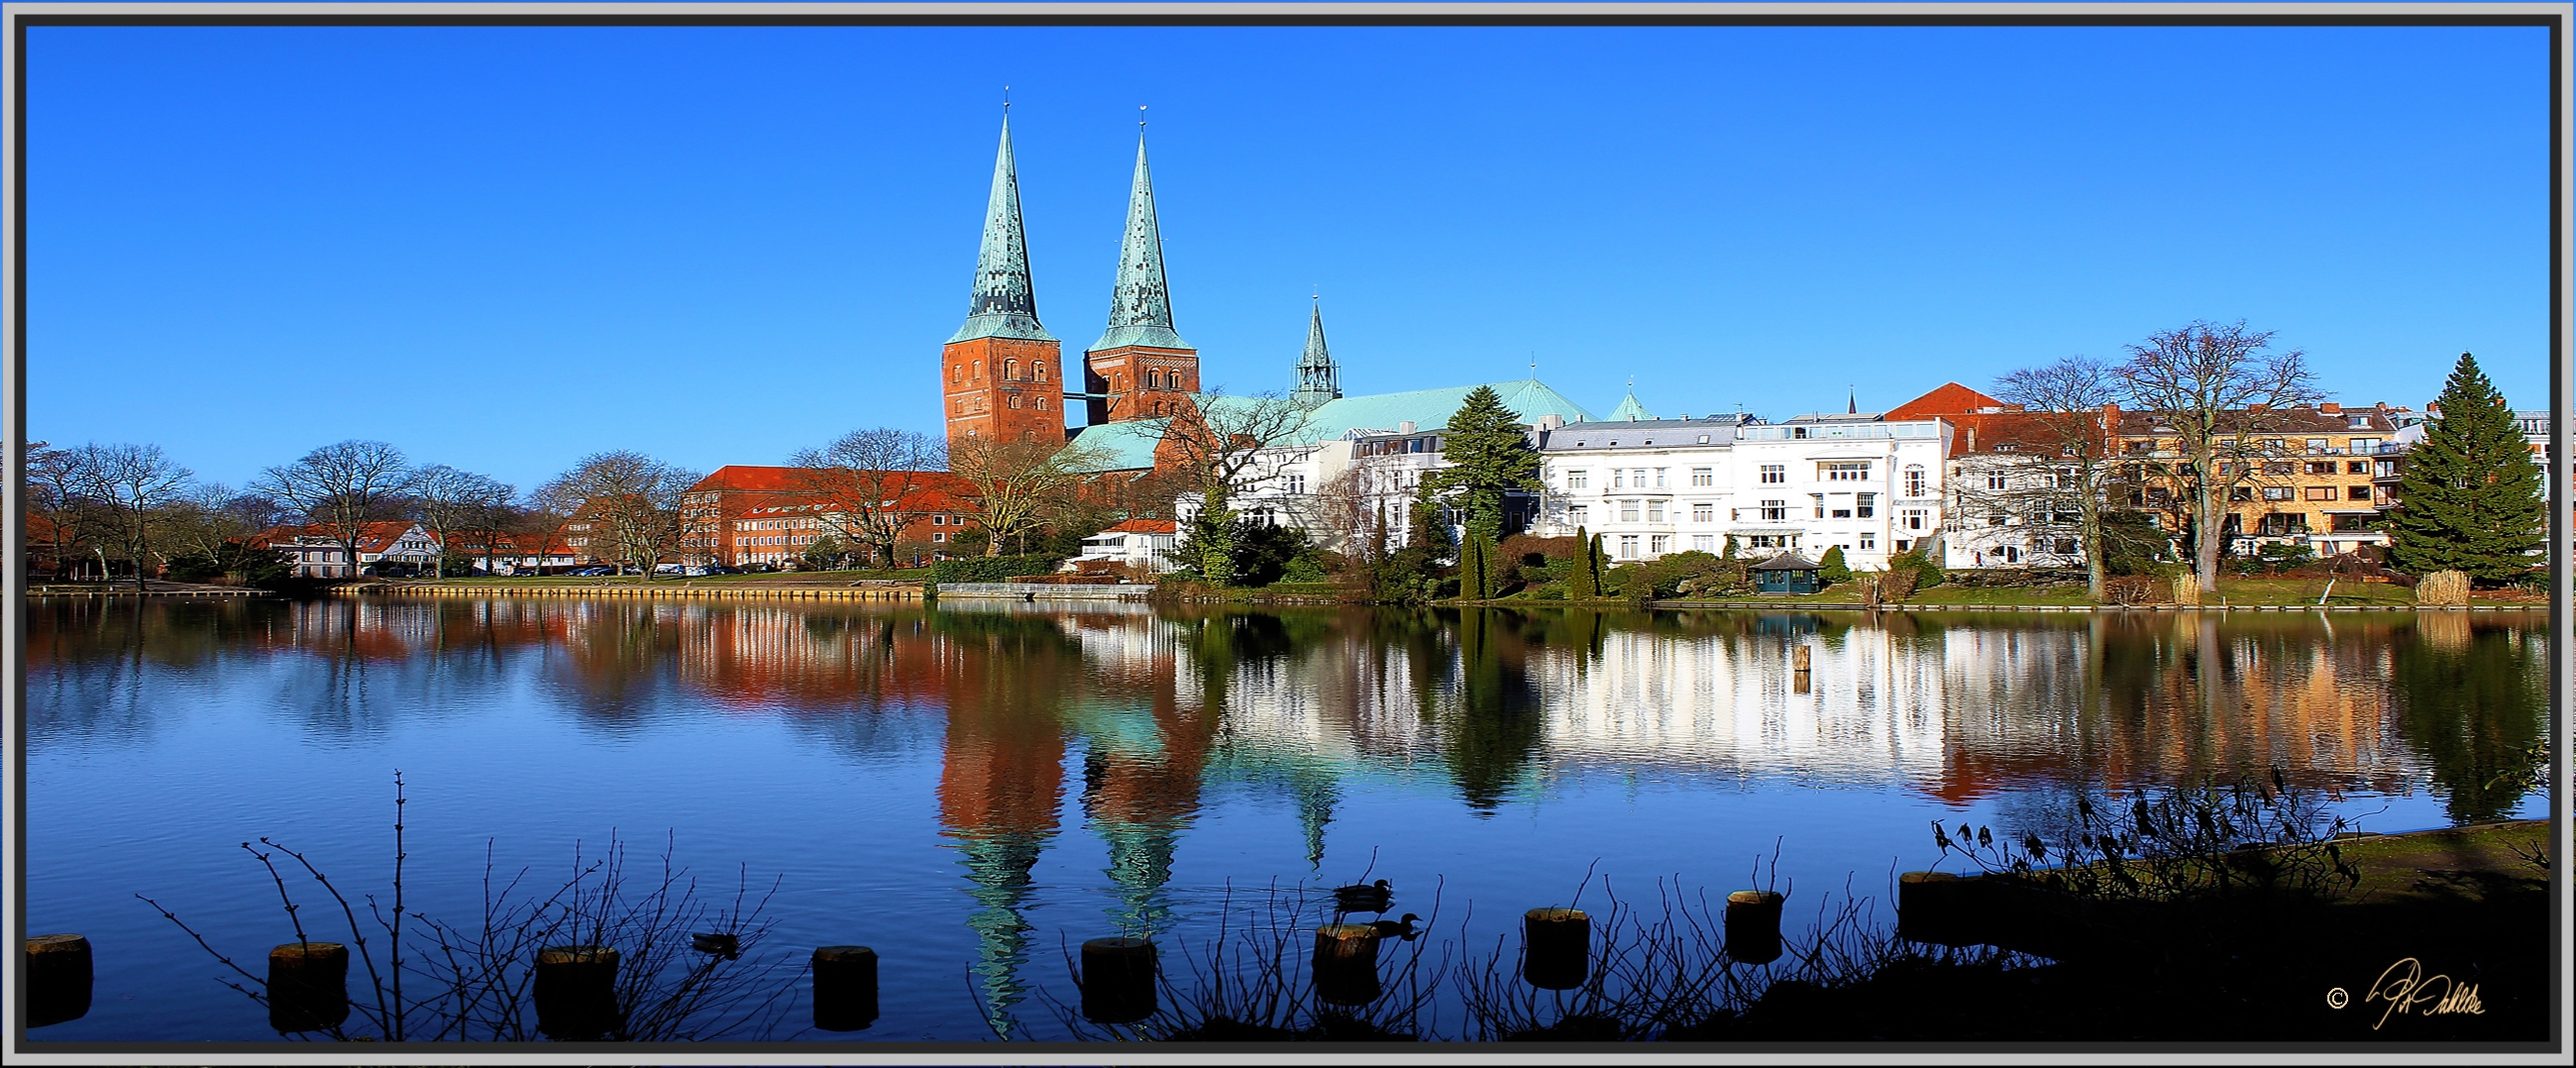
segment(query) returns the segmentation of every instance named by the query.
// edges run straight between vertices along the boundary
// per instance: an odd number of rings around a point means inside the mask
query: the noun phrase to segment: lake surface
[[[775,1038],[942,1041],[1063,1036],[1038,991],[1071,1000],[1066,954],[1084,939],[1140,930],[1182,945],[1275,887],[1391,879],[1398,911],[1440,912],[1441,935],[1488,947],[1529,907],[1654,895],[1658,878],[1713,898],[1773,877],[1791,891],[1791,924],[1828,893],[1888,897],[1894,872],[1933,867],[1932,819],[2020,826],[2083,785],[2120,788],[2277,767],[2368,830],[2397,831],[2545,811],[2545,798],[2485,785],[2546,727],[2546,613],[1969,615],[1172,609],[1129,604],[1063,610],[958,602],[926,609],[494,599],[106,603],[60,599],[28,603],[25,904],[31,933],[81,932],[97,947],[96,995],[86,1018],[30,1033],[35,1040],[275,1040],[260,1012],[219,981],[223,968],[135,894],[156,898],[241,961],[293,938],[267,873],[236,844],[265,835],[302,850],[346,888],[381,889],[391,874],[394,770],[409,782],[407,894],[421,912],[466,920],[479,908],[487,846],[499,869],[563,873],[615,833],[640,856],[670,848],[711,889],[776,880],[777,949],[866,943],[883,957],[883,1017],[854,1035],[805,1031],[802,1005]],[[1803,687],[1790,669],[1792,647],[1809,646],[1814,670]]]

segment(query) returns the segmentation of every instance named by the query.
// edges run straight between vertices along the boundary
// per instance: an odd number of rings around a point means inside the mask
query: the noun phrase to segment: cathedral
[[[1007,117],[1001,134],[968,318],[944,346],[942,368],[947,437],[952,445],[975,440],[1060,441],[1091,428],[1177,414],[1200,389],[1199,353],[1174,330],[1147,153],[1141,135],[1107,329],[1084,353],[1078,370],[1065,365],[1060,342],[1041,325],[1035,304]],[[1085,426],[1068,428],[1066,410],[1079,404]],[[1334,377],[1327,356],[1322,380]]]

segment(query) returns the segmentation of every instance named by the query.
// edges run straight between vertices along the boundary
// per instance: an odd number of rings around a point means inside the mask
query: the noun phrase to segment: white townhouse
[[[1572,535],[1579,529],[1603,535],[1605,549],[1614,561],[1645,560],[1680,551],[1722,552],[1739,503],[1740,479],[1732,456],[1746,416],[1660,419],[1647,417],[1631,396],[1619,411],[1640,417],[1568,424],[1540,432],[1543,489],[1533,532],[1550,536]]]

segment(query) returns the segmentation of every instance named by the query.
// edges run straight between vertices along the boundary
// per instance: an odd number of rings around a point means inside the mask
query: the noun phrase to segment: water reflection
[[[1639,774],[1738,790],[1769,782],[1862,784],[1959,805],[2277,766],[2310,786],[2389,793],[2428,777],[2456,821],[2513,812],[2522,793],[2490,784],[2547,723],[2545,617],[2539,614],[1867,616],[1857,614],[1171,609],[1124,605],[1074,610],[954,603],[933,608],[735,606],[701,603],[337,599],[304,603],[46,600],[28,604],[28,744],[33,752],[145,742],[190,706],[169,696],[193,685],[252,693],[309,739],[369,738],[409,721],[485,711],[565,717],[586,732],[625,734],[710,716],[763,716],[792,724],[799,738],[857,760],[935,751],[937,828],[954,853],[976,951],[970,970],[991,1027],[1007,1030],[1029,944],[1039,861],[1055,848],[1100,858],[1108,926],[1150,936],[1176,924],[1171,873],[1212,795],[1268,799],[1296,829],[1311,867],[1353,793],[1391,782],[1425,785],[1473,813],[1490,814],[1588,773]],[[1813,658],[1805,681],[1790,670],[1800,646]]]

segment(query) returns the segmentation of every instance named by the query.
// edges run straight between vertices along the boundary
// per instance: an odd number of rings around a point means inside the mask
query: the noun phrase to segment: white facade
[[[1545,435],[1547,499],[1537,532],[1566,536],[1579,527],[1604,536],[1604,547],[1614,561],[1649,560],[1684,550],[1722,553],[1730,536],[1739,555],[1762,558],[1793,549],[1814,560],[1838,545],[1852,568],[1883,568],[1889,555],[1938,542],[1942,524],[1943,476],[1950,427],[1939,419],[1887,423],[1868,416],[1808,417],[1777,425],[1735,426],[1733,418],[1572,424]]]
[[[1067,561],[1059,570],[1074,571],[1085,561],[1118,563],[1148,569],[1156,575],[1175,571],[1179,565],[1172,555],[1178,540],[1177,530],[1147,529],[1171,524],[1167,521],[1131,520],[1081,540],[1081,554]]]

